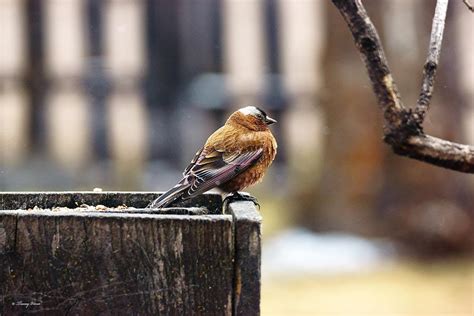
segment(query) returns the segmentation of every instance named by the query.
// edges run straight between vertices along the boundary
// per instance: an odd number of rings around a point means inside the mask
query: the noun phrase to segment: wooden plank
[[[55,161],[63,167],[77,171],[87,163],[92,157],[92,142],[91,129],[85,127],[92,121],[92,106],[89,101],[89,97],[84,93],[81,80],[87,66],[85,35],[87,28],[82,0],[59,1],[55,0],[41,1],[44,9],[44,52],[45,70],[48,77],[48,91],[45,95],[45,109],[44,117],[48,150]]]
[[[102,193],[61,192],[31,193],[0,193],[0,315],[20,314],[27,312],[43,314],[104,314],[197,315],[232,315],[232,309],[234,268],[233,263],[234,249],[232,215],[201,215],[195,211],[206,207],[217,213],[218,208],[222,214],[220,196],[215,194],[202,195],[191,203],[202,208],[187,208],[191,215],[153,214],[156,210],[140,210],[146,213],[119,211],[84,211],[55,207],[60,206],[76,207],[78,203],[120,205],[124,203],[135,205],[144,205],[156,197],[157,193],[106,192]],[[18,210],[23,207],[31,208],[35,206],[48,209]],[[181,206],[164,211],[182,210]]]
[[[233,315],[260,315],[261,261],[261,217],[255,206],[252,202],[243,201],[229,204],[225,213],[232,214],[234,222],[234,247],[235,251],[234,266],[234,286],[233,309]]]
[[[90,205],[104,205],[108,207],[115,207],[123,205],[127,205],[128,207],[143,208],[160,195],[160,193],[152,192],[4,192],[0,193],[0,210],[32,209],[36,206],[40,208],[51,209],[55,207],[64,207],[75,208],[83,204]],[[220,194],[207,193],[183,202],[174,204],[174,206],[181,208],[185,207],[206,206],[210,214],[222,214],[222,200]]]
[[[95,314],[102,313],[166,315],[231,315],[233,264],[232,216],[226,215],[170,215],[101,213],[97,214],[43,211],[0,211],[0,226],[5,232],[3,242],[0,230],[0,304],[3,304],[0,314],[15,314],[25,312],[25,306],[19,303],[30,303],[27,311],[48,314]]]
[[[81,76],[87,65],[86,44],[85,42],[86,38],[85,33],[88,27],[83,8],[83,1],[79,0],[62,1],[52,0],[43,1],[45,18],[44,23],[45,41],[44,45],[45,49],[45,65],[49,74],[53,79],[54,84],[62,85],[65,80],[70,80]],[[64,125],[69,127],[69,124]],[[80,90],[78,86],[75,87]]]
[[[157,193],[107,192],[65,192],[28,193],[0,193],[0,314],[20,314],[26,311],[42,314],[113,314],[196,315],[260,315],[260,289],[261,217],[252,202],[232,202],[225,211],[231,215],[222,215],[222,202],[219,194],[205,194],[189,202],[194,207],[180,207],[163,210],[164,214],[156,214],[160,210],[128,209],[119,210],[85,211],[56,207],[86,203],[90,205],[100,204],[116,206],[126,203],[130,206],[141,206],[156,197]],[[202,209],[212,209],[214,214],[202,216]],[[176,215],[172,212],[183,212],[187,215]],[[18,210],[27,206],[30,210]],[[35,206],[46,209],[31,209]]]
[[[106,66],[109,75],[115,80],[125,80],[142,75],[145,69],[145,54],[146,56],[143,30],[145,21],[144,16],[145,11],[144,9],[145,1],[130,1],[112,0],[104,2],[103,8],[104,36],[104,54]]]
[[[0,255],[11,252],[15,251],[15,245],[16,225],[17,221],[16,216],[8,216],[6,217],[0,217]],[[2,262],[0,260],[0,266],[3,270]],[[0,305],[2,301],[0,298]],[[0,278],[0,282],[3,283],[2,281]]]
[[[3,168],[6,166],[20,166],[25,160],[28,155],[29,140],[28,136],[29,128],[29,121],[30,109],[27,101],[27,97],[20,81],[15,79],[1,78],[5,76],[0,71],[0,83],[2,86],[0,96],[0,141],[1,155],[0,164]],[[8,47],[4,46],[0,42],[0,47]]]
[[[22,10],[24,10],[22,1],[13,0],[4,0],[0,2],[0,20],[2,23],[0,41],[0,47],[2,47],[0,54],[0,78],[20,78],[26,67],[26,44],[25,16]],[[2,90],[2,94],[6,91]]]
[[[257,102],[258,96],[264,89],[265,55],[263,27],[264,21],[262,21],[264,17],[263,6],[262,2],[258,0],[249,0],[245,1],[235,0],[226,0],[222,2],[223,41],[224,47],[224,66],[227,77],[227,83],[234,101],[234,106]],[[246,23],[244,28],[241,23],[244,19]]]
[[[21,1],[11,0],[0,1],[0,19],[1,23],[0,38],[0,84],[1,88],[0,97],[0,141],[1,155],[0,164],[3,168],[6,166],[20,166],[28,155],[29,143],[29,124],[30,110],[28,102],[28,96],[23,86],[24,80],[23,75],[25,71],[27,58],[25,20],[26,16],[23,12],[25,4]]]

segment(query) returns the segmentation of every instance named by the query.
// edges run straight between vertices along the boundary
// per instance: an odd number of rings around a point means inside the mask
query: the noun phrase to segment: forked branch
[[[449,0],[441,0],[437,2],[433,19],[432,28],[429,46],[427,59],[424,66],[423,75],[423,81],[420,95],[416,107],[415,112],[417,121],[419,124],[423,123],[425,116],[430,104],[434,86],[434,82],[438,66],[444,30],[446,14]]]
[[[414,111],[404,106],[387,62],[383,48],[375,27],[368,16],[361,0],[332,0],[344,18],[353,36],[356,46],[360,53],[367,69],[371,82],[379,104],[384,114],[384,141],[392,146],[395,153],[442,167],[463,172],[474,173],[474,146],[459,144],[426,135],[423,131],[422,124],[431,101],[435,77],[438,66],[447,8],[449,0],[438,0],[435,11],[427,59],[425,63],[421,93]]]

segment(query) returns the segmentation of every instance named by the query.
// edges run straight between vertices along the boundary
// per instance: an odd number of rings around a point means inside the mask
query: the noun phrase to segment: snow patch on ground
[[[265,241],[263,245],[262,262],[262,277],[275,274],[289,276],[295,276],[311,274],[315,275],[331,275],[343,273],[349,273],[370,271],[384,266],[393,259],[395,252],[393,246],[387,242],[376,240],[371,240],[358,236],[345,233],[317,233],[301,228],[294,228],[283,232]]]

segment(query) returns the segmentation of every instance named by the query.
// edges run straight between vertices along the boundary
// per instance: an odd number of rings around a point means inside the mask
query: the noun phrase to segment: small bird
[[[204,146],[198,151],[188,167],[184,170],[182,181],[149,204],[148,208],[161,208],[169,206],[173,202],[189,199],[216,187],[236,198],[242,198],[251,200],[258,204],[254,198],[241,196],[238,192],[262,180],[265,172],[275,158],[277,147],[277,143],[268,126],[277,122],[262,110],[254,106],[248,106],[238,110],[231,115],[223,126],[214,132],[207,140]]]

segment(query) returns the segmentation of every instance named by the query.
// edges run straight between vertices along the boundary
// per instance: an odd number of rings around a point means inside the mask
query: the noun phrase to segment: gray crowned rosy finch
[[[277,147],[277,143],[268,126],[276,121],[268,116],[263,110],[253,106],[248,106],[238,110],[231,115],[223,126],[214,132],[208,139],[203,147],[198,151],[188,167],[184,170],[182,180],[175,186],[150,203],[149,208],[160,208],[167,207],[172,203],[191,198],[216,187],[227,193],[231,193],[239,196],[238,191],[242,190],[253,184],[261,181],[267,169],[275,158]]]

